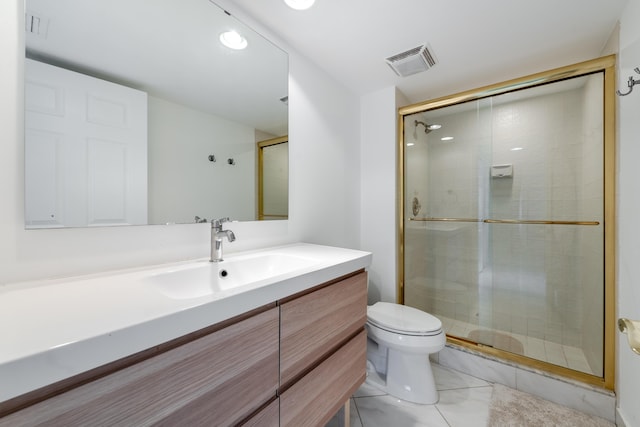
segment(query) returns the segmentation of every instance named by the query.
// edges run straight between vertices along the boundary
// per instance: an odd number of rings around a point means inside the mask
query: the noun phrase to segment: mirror
[[[110,0],[26,0],[25,119],[25,228],[38,228],[187,223],[228,216],[237,221],[258,219],[258,142],[288,134],[288,55],[209,0]],[[246,41],[246,48],[237,50],[222,45],[220,35],[232,29]]]

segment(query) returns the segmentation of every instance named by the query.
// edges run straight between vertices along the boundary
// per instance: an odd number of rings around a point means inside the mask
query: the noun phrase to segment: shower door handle
[[[505,219],[492,219],[470,218],[452,218],[444,217],[440,218],[430,217],[425,217],[419,218],[415,217],[411,217],[407,219],[410,221],[439,222],[480,222],[488,224],[505,224],[528,225],[578,225],[595,226],[600,225],[600,221],[570,221],[548,220],[527,220]]]
[[[500,219],[485,219],[481,222],[492,224],[505,224],[528,225],[583,225],[596,226],[600,224],[598,221],[569,221],[547,220],[522,220]]]

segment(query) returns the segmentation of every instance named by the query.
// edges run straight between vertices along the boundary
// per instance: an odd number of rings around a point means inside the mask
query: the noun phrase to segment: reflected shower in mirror
[[[212,218],[228,216],[236,220],[257,220],[257,142],[288,134],[288,54],[208,0],[127,0],[102,1],[70,0],[26,0],[25,105],[25,223],[27,228],[82,227],[91,226],[196,223],[195,217]],[[247,45],[242,50],[221,44],[221,35],[231,30]]]
[[[259,164],[258,169],[258,218],[261,220],[288,219],[288,136],[262,141],[258,143],[258,160]]]

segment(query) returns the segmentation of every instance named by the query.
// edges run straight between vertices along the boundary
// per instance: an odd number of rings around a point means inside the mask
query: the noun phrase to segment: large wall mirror
[[[209,0],[26,0],[25,105],[25,228],[40,228],[189,223],[227,216],[242,221],[258,219],[258,142],[288,135],[288,55]],[[241,46],[225,46],[222,39]]]

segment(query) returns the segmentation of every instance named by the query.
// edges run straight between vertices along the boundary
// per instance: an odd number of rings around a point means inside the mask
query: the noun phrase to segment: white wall
[[[114,227],[87,229],[37,230],[25,231],[23,221],[23,54],[24,50],[23,29],[24,10],[22,0],[0,2],[0,56],[2,60],[0,71],[0,126],[2,130],[0,150],[0,284],[39,278],[64,276],[208,256],[210,231],[207,224],[194,225]],[[225,247],[228,252],[299,240],[342,246],[357,247],[359,236],[358,222],[359,214],[359,156],[358,103],[357,98],[255,23],[240,14],[235,15],[290,52],[290,93],[291,203],[291,219],[287,221],[249,222],[229,225],[238,239]]]
[[[251,127],[149,95],[148,100],[148,172],[148,224],[185,223],[193,222],[196,215],[209,219],[229,217],[235,220],[251,220],[256,218],[256,179],[248,179],[256,173],[256,155],[255,130]],[[208,155],[215,155],[216,163],[208,160]],[[234,158],[235,166],[227,163],[228,158]]]
[[[638,166],[640,155],[640,87],[636,86],[630,95],[618,98],[618,206],[618,232],[617,259],[618,263],[617,316],[640,320],[640,237],[640,224],[637,217],[640,212],[640,172]],[[618,414],[627,427],[640,426],[640,406],[637,401],[640,394],[640,357],[632,352],[626,342],[626,337],[618,333],[617,356],[617,376]],[[625,92],[628,77],[640,78],[632,69],[640,65],[640,0],[631,0],[620,18],[620,41],[618,87]]]
[[[396,302],[397,264],[396,248],[397,244],[396,194],[397,186],[397,110],[399,106],[408,104],[394,87],[389,87],[362,97],[360,104],[361,108],[360,123],[362,133],[360,155],[362,160],[361,185],[361,249],[373,252],[373,260],[369,272],[369,304],[379,301]]]
[[[290,61],[289,125],[290,185],[290,216],[293,229],[305,241],[354,248],[359,247],[360,185],[360,133],[357,125],[359,117],[359,106],[356,97],[345,88],[331,82],[329,78],[308,62],[300,61]]]

